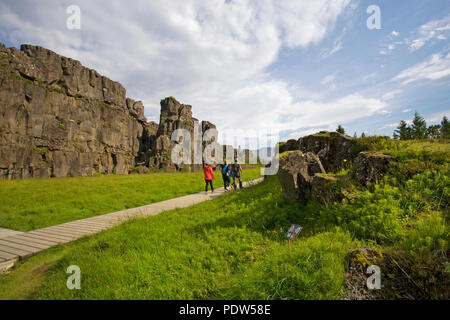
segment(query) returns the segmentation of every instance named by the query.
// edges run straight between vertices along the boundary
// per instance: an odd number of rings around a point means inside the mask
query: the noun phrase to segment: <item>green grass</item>
[[[306,206],[285,203],[276,177],[270,177],[260,185],[187,208],[165,212],[157,216],[134,220],[98,234],[46,251],[19,263],[9,274],[0,277],[0,299],[247,299],[344,299],[347,294],[345,275],[348,270],[348,253],[356,248],[367,247],[383,253],[375,263],[381,267],[383,289],[376,293],[379,298],[394,299],[413,297],[420,299],[449,299],[448,286],[450,278],[448,258],[450,235],[448,224],[450,202],[449,191],[450,173],[448,159],[448,142],[411,141],[401,142],[372,137],[356,140],[371,150],[377,150],[396,155],[398,161],[383,180],[365,187],[357,185],[348,175],[355,171],[352,165],[340,172],[338,182],[353,199],[323,206],[311,202]],[[80,265],[82,276],[82,289],[73,291],[66,289],[66,268],[71,265]],[[283,235],[292,222],[305,227],[290,251]]]
[[[299,205],[285,205],[275,176],[260,185],[187,208],[166,212],[154,217],[130,221],[107,231],[43,253],[19,263],[11,273],[0,277],[0,298],[17,299],[31,298],[37,299],[258,299],[336,299],[340,297],[344,280],[345,255],[351,240],[347,233],[334,228],[325,233],[315,234],[307,227],[290,251],[283,234],[291,222],[307,222],[307,214],[301,211]],[[78,265],[81,269],[82,279],[81,290],[70,291],[66,287],[67,275],[65,271],[69,265]],[[35,274],[39,274],[39,279],[19,289],[21,283]]]
[[[196,173],[154,173],[156,174],[118,176],[114,175],[93,177],[82,177],[55,179],[32,179],[28,180],[0,181],[0,227],[22,231],[26,231],[116,211],[140,206],[198,192],[204,190],[203,172]],[[244,170],[243,179],[248,180],[259,178],[259,168]],[[223,187],[220,174],[216,172],[215,187]]]

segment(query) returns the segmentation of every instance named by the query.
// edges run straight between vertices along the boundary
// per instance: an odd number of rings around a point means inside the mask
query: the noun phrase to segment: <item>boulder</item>
[[[326,171],[334,170],[338,170],[344,167],[346,163],[353,161],[358,154],[353,150],[354,140],[352,137],[335,132],[320,131],[321,132],[308,136],[300,138],[298,141],[298,149],[305,153],[311,152],[317,155]]]
[[[355,163],[357,168],[355,172],[355,177],[360,183],[364,185],[369,182],[376,182],[380,180],[389,169],[394,157],[384,154],[380,152],[360,152],[355,160]]]
[[[310,199],[311,185],[313,177],[310,173],[314,174],[318,172],[325,173],[318,157],[310,153],[305,154],[300,151],[288,151],[280,155],[278,175],[278,178],[282,188],[283,195],[286,201],[291,203],[299,200],[300,202],[305,203]]]
[[[323,205],[327,205],[334,202],[340,202],[344,198],[339,187],[338,181],[337,177],[329,174],[318,173],[314,175],[311,185],[311,200],[315,202]]]
[[[294,139],[291,139],[287,141],[287,142],[279,144],[279,152],[280,154],[288,151],[292,151],[299,150],[299,145],[298,141]]]

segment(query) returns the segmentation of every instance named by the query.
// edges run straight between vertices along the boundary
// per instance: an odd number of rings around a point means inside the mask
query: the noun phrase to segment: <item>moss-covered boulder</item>
[[[343,199],[343,195],[340,189],[339,182],[337,176],[332,175],[328,174],[318,173],[313,176],[311,187],[311,200],[317,203],[324,205],[335,202],[339,202]]]
[[[299,201],[305,204],[311,197],[311,185],[314,173],[325,173],[325,172],[319,158],[315,155],[311,153],[307,153],[305,154],[300,151],[290,151],[280,154],[278,178],[282,188],[284,198],[287,202],[291,202]]]
[[[304,153],[311,152],[318,156],[323,166],[327,171],[334,170],[339,170],[356,158],[357,154],[354,150],[353,146],[355,142],[353,138],[336,132],[321,131],[321,132],[298,139],[298,149]]]
[[[369,182],[376,182],[380,180],[388,170],[395,159],[391,156],[378,152],[371,151],[369,152],[360,152],[355,160],[356,168],[355,177],[359,182],[364,185]]]

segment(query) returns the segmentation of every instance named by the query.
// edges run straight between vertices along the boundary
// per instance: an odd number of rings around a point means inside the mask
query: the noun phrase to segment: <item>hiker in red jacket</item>
[[[211,187],[211,191],[213,194],[214,190],[212,181],[214,180],[214,173],[212,168],[207,164],[205,164],[203,170],[204,168],[204,177],[206,185],[205,188],[205,193],[207,194],[208,189],[208,185],[209,183]]]

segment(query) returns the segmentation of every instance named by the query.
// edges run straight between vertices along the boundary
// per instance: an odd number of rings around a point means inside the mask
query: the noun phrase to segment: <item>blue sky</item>
[[[220,132],[238,128],[244,130],[240,136],[260,137],[267,136],[267,129],[280,133],[280,140],[295,138],[321,130],[333,130],[341,123],[349,134],[391,135],[399,121],[411,119],[416,110],[431,123],[439,123],[443,115],[450,116],[450,0],[400,0],[392,1],[338,0],[292,1],[250,0],[232,1],[214,0],[134,1],[132,5],[125,1],[34,1],[30,0],[14,1],[0,0],[0,41],[9,46],[19,46],[23,43],[39,45],[75,59],[124,85],[128,96],[144,102],[146,115],[149,120],[159,121],[159,101],[166,96],[174,96],[183,103],[193,105],[194,117],[215,122]],[[73,3],[81,9],[81,29],[73,30],[66,29],[67,7]],[[369,16],[366,11],[370,5],[378,5],[381,11],[381,30],[368,30],[366,22]]]
[[[363,117],[356,121],[341,121],[349,134],[365,132],[371,134],[391,135],[394,128],[392,126],[402,120],[410,120],[416,110],[433,124],[441,120],[441,115],[450,115],[450,77],[443,77],[436,80],[418,80],[408,85],[401,85],[391,80],[404,70],[426,60],[433,54],[448,54],[449,52],[450,1],[413,1],[366,1],[354,2],[357,7],[339,20],[334,28],[320,44],[300,49],[285,48],[280,51],[279,59],[268,68],[272,76],[287,80],[292,83],[299,83],[306,91],[319,92],[323,98],[335,99],[353,92],[361,92],[368,96],[381,97],[392,92],[393,96],[384,112],[370,117]],[[447,29],[439,32],[418,49],[412,49],[405,39],[413,40],[422,38],[417,32],[418,28],[431,21],[441,21],[435,28]],[[365,10],[372,4],[377,4],[381,10],[381,30],[369,30],[366,25],[366,20],[370,15]],[[431,27],[429,33],[434,32]]]

